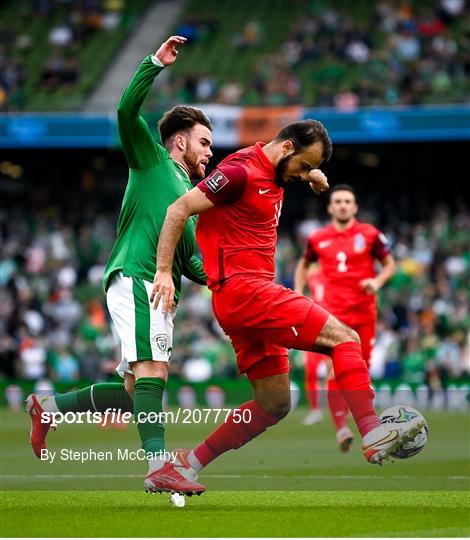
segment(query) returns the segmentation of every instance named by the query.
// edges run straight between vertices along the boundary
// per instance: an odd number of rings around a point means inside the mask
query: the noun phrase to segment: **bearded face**
[[[185,152],[183,158],[188,170],[190,178],[196,180],[202,180],[205,176],[205,165],[207,162],[204,157],[199,156],[192,146],[189,138],[187,141],[187,147]]]
[[[186,146],[182,159],[183,160],[189,175],[192,180],[201,180],[205,177],[206,171],[206,167],[212,154],[210,147],[212,143],[211,132],[207,127],[197,123],[193,128],[184,134]]]
[[[288,165],[291,160],[293,156],[291,155],[292,156],[287,156],[281,159],[278,163],[275,170],[276,174],[275,179],[276,184],[282,187],[285,183],[285,174],[288,167]]]

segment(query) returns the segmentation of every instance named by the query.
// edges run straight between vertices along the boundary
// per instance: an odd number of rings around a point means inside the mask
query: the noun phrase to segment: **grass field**
[[[309,428],[300,424],[305,410],[296,410],[280,424],[243,449],[227,454],[209,466],[200,478],[209,491],[201,497],[188,499],[185,509],[171,508],[165,495],[146,495],[141,488],[146,467],[143,461],[118,461],[118,448],[135,450],[138,446],[136,428],[131,425],[124,431],[110,429],[102,430],[95,425],[62,426],[48,437],[48,449],[59,452],[62,448],[84,451],[91,449],[111,452],[112,458],[106,461],[63,461],[57,457],[54,463],[41,462],[34,457],[27,442],[28,423],[25,414],[2,411],[2,516],[0,530],[2,536],[334,536],[470,536],[470,507],[469,417],[462,413],[426,413],[430,429],[430,440],[422,453],[410,460],[400,461],[382,468],[368,464],[362,458],[358,442],[349,454],[341,454],[335,447],[332,428],[328,421]],[[168,448],[191,446],[214,428],[213,424],[168,425]]]

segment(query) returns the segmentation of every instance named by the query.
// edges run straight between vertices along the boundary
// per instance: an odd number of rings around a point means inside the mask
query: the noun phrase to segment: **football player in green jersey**
[[[50,425],[44,412],[104,412],[111,407],[133,413],[146,455],[151,456],[145,486],[148,491],[177,491],[184,493],[201,493],[201,485],[176,477],[169,478],[166,484],[154,486],[151,481],[151,474],[158,470],[161,478],[165,478],[166,459],[164,436],[164,423],[154,414],[162,411],[162,397],[168,374],[168,363],[171,357],[174,309],[169,314],[151,309],[149,300],[156,268],[156,255],[160,231],[169,205],[192,188],[191,179],[199,180],[205,177],[205,169],[211,156],[212,128],[210,121],[198,108],[178,106],[165,113],[158,126],[162,144],[155,141],[146,122],[139,112],[156,76],[167,66],[174,63],[178,54],[177,47],[186,41],[185,37],[171,36],[155,53],[144,59],[121,98],[117,111],[120,138],[129,167],[129,177],[118,221],[117,238],[106,267],[104,281],[109,311],[121,342],[122,360],[116,371],[124,378],[124,383],[102,383],[77,391],[52,397],[32,395],[27,398],[27,409],[31,418],[30,442],[36,455],[40,457]],[[206,284],[201,262],[194,254],[196,217],[186,227],[178,247],[173,266],[173,277],[177,290],[175,305],[179,298],[182,274],[199,284]],[[152,421],[146,419],[150,412],[153,416]]]

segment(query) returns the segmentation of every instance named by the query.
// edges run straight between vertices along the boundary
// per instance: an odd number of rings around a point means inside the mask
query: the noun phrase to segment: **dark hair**
[[[346,183],[336,184],[332,189],[329,190],[329,203],[331,200],[332,194],[338,191],[347,191],[353,194],[356,202],[357,204],[357,199],[358,199],[356,190],[350,185]]]
[[[167,145],[175,134],[182,131],[188,131],[197,124],[202,124],[212,131],[213,127],[210,121],[204,113],[199,109],[188,106],[176,106],[166,112],[158,123],[158,128],[162,144],[166,147]]]
[[[293,143],[296,153],[301,151],[305,148],[317,142],[321,142],[323,146],[323,160],[328,162],[332,154],[332,143],[325,127],[320,121],[308,119],[309,120],[300,121],[289,124],[278,133],[274,139],[276,141],[290,140]]]

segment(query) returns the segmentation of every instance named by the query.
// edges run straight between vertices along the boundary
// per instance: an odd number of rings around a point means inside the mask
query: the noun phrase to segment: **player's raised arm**
[[[168,312],[173,306],[175,289],[172,277],[172,264],[176,247],[180,239],[188,218],[192,215],[198,214],[213,207],[214,203],[197,187],[195,187],[172,204],[168,208],[163,226],[160,235],[157,254],[157,271],[155,275],[153,288],[150,300],[156,310],[161,299],[163,303],[162,308],[164,313]]]
[[[158,160],[160,148],[155,142],[151,132],[145,120],[140,114],[141,108],[155,78],[165,66],[171,65],[176,59],[178,54],[177,47],[185,42],[186,38],[179,36],[173,36],[163,43],[153,56],[149,55],[140,65],[120,100],[117,111],[119,132],[124,152],[130,168],[149,168],[155,165]]]

